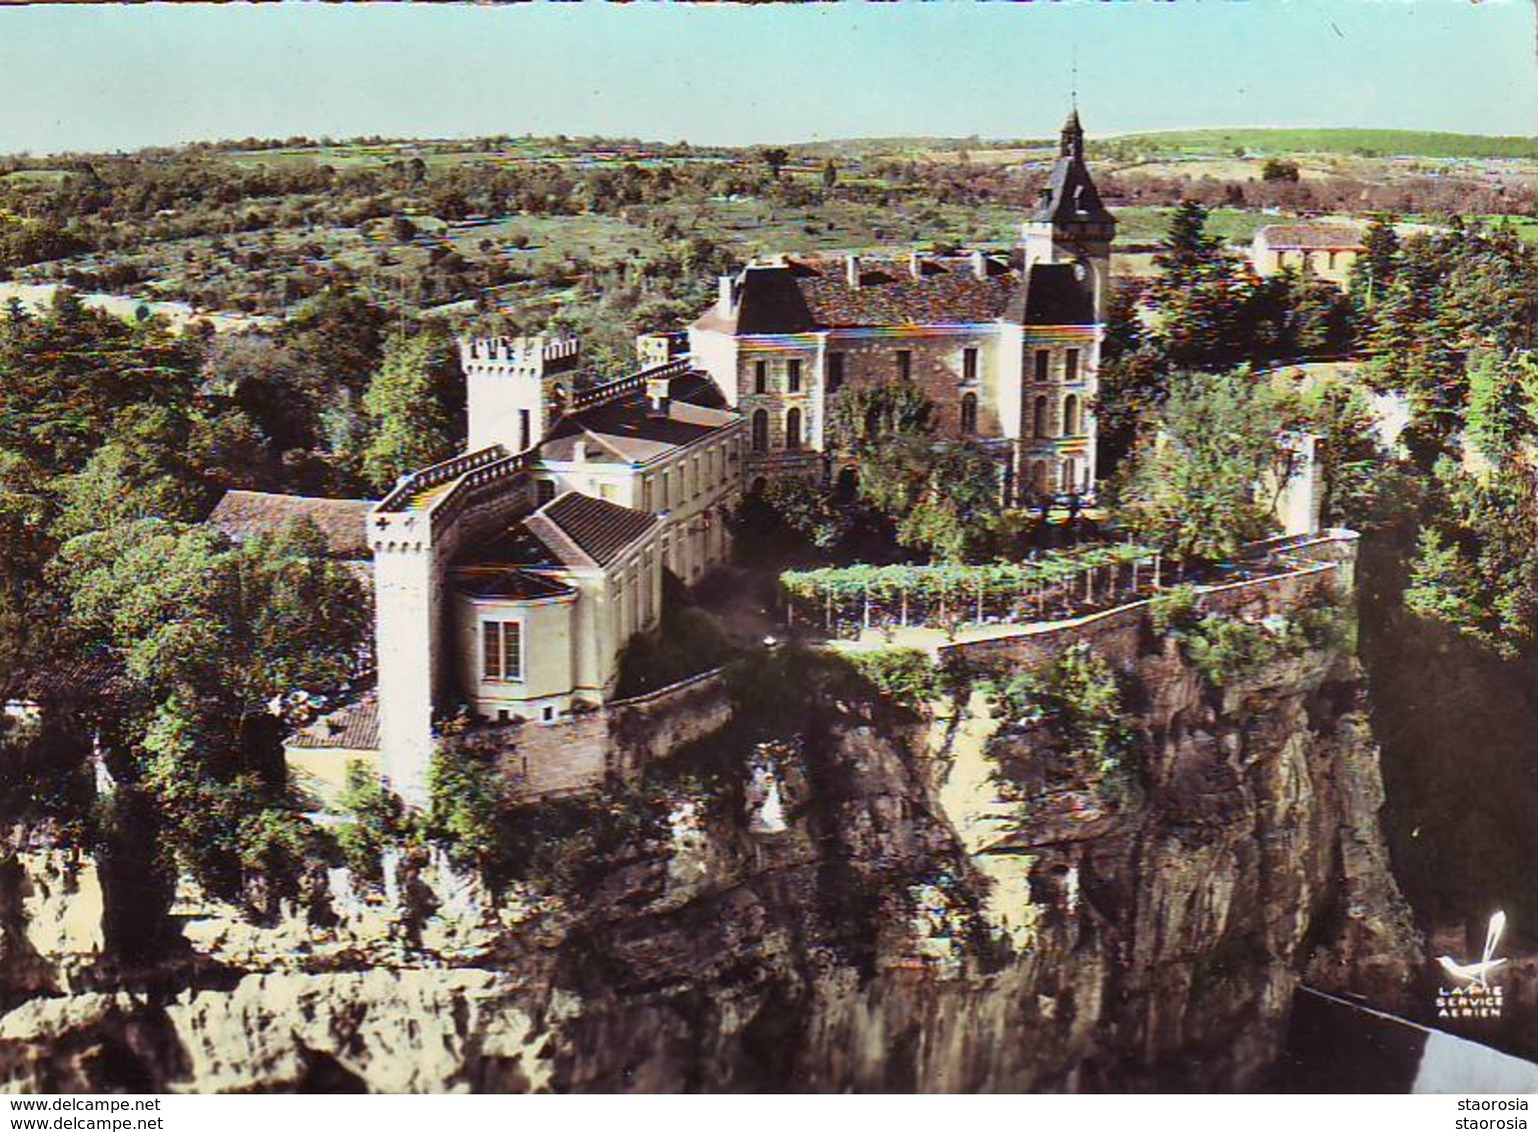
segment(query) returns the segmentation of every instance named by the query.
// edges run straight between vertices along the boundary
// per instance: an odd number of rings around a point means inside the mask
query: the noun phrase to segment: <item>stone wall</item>
[[[1071,644],[1086,642],[1116,666],[1127,667],[1139,656],[1149,599],[1071,620],[1024,626],[1017,631],[993,637],[940,646],[940,660],[960,661],[977,668],[1030,667],[1050,661]],[[1324,547],[1305,556],[1320,560],[1286,573],[1199,589],[1200,609],[1210,612],[1223,612],[1253,621],[1288,612],[1316,594],[1350,592],[1352,581],[1349,558],[1341,560]]]
[[[594,788],[610,777],[635,779],[647,765],[723,728],[730,719],[730,701],[721,671],[714,669],[644,696],[612,702],[592,711],[572,715],[550,724],[530,723],[480,728],[465,741],[476,747],[492,745],[498,750],[499,762],[521,796],[529,800]]]

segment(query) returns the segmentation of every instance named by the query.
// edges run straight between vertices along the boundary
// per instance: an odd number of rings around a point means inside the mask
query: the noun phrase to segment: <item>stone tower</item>
[[[469,450],[476,451],[498,443],[514,454],[540,442],[570,399],[570,376],[578,364],[578,343],[575,339],[553,340],[538,336],[526,338],[461,339],[460,346],[461,362],[467,385]]]
[[[1047,185],[1042,188],[1036,211],[1022,224],[1022,240],[1026,270],[1034,263],[1072,263],[1084,265],[1093,276],[1096,321],[1104,322],[1110,275],[1110,250],[1115,234],[1116,220],[1102,203],[1084,161],[1084,133],[1075,106],[1061,130],[1059,153]]]

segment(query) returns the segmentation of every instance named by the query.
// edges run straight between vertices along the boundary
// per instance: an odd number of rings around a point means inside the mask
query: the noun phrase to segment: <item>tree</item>
[[[1470,473],[1445,456],[1434,471],[1442,505],[1421,534],[1404,600],[1411,613],[1441,621],[1505,659],[1514,659],[1531,650],[1538,639],[1538,483],[1531,466],[1499,467],[1483,473]]]
[[[1264,497],[1263,482],[1285,483],[1290,469],[1282,434],[1297,418],[1289,398],[1243,372],[1223,375],[1182,375],[1175,381],[1161,417],[1161,431],[1145,438],[1117,492],[1129,533],[1158,547],[1175,559],[1188,562],[1212,562],[1230,558],[1242,546],[1269,533],[1274,526],[1270,499]]]
[[[1261,176],[1263,181],[1268,182],[1297,183],[1300,179],[1300,170],[1296,162],[1273,158],[1269,158],[1263,163]]]
[[[367,601],[350,572],[325,558],[321,534],[306,523],[237,547],[211,528],[144,518],[77,537],[62,546],[48,572],[63,601],[70,650],[112,672],[95,710],[116,774],[150,797],[178,856],[217,890],[232,895],[252,871],[264,869],[303,841],[282,815],[285,806],[278,745],[279,724],[268,705],[293,690],[333,693],[357,672],[368,620]]]
[[[833,158],[829,157],[824,163],[821,175],[823,190],[832,190],[837,184],[839,176],[839,170]]]
[[[1350,274],[1349,288],[1352,295],[1359,298],[1364,306],[1371,307],[1375,300],[1376,294],[1393,283],[1399,252],[1399,240],[1394,225],[1395,218],[1391,214],[1374,213],[1363,235],[1363,252],[1353,261]]]
[[[781,172],[789,157],[788,151],[780,147],[769,147],[761,150],[760,155],[762,159],[769,168],[772,176],[777,180],[780,176]]]
[[[1507,465],[1521,455],[1523,443],[1538,437],[1538,364],[1526,354],[1500,358],[1487,350],[1477,354],[1469,370],[1465,434],[1465,442],[1485,460],[1495,465]]]
[[[1172,217],[1162,251],[1157,254],[1154,261],[1161,269],[1160,290],[1166,294],[1170,294],[1205,279],[1222,274],[1227,263],[1218,240],[1206,234],[1207,209],[1197,202],[1189,199],[1181,203]]]
[[[439,399],[435,378],[435,353],[442,345],[431,336],[420,334],[409,337],[394,337],[386,347],[384,361],[371,382],[362,402],[370,437],[363,454],[362,469],[365,479],[378,490],[387,490],[402,475],[449,457],[456,447],[450,417]]]

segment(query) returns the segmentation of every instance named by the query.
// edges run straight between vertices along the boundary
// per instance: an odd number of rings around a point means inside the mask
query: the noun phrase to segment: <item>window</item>
[[[1069,459],[1064,461],[1061,472],[1061,489],[1066,493],[1073,493],[1076,487],[1075,476],[1075,460]]]
[[[841,352],[832,352],[827,355],[827,388],[829,392],[836,391],[842,386],[845,375],[844,367],[845,355]]]
[[[1033,437],[1048,437],[1048,402],[1046,396],[1037,396],[1034,401],[1033,418]]]
[[[978,349],[974,347],[968,347],[963,350],[962,361],[962,379],[966,382],[975,382],[978,378]]]
[[[553,500],[556,494],[556,485],[553,480],[541,479],[536,482],[536,496],[538,505],[542,505]]]
[[[801,410],[793,408],[786,413],[786,448],[790,450],[800,450],[802,438]]]
[[[977,395],[969,392],[962,397],[960,407],[960,431],[966,435],[975,435],[977,431]]]
[[[910,350],[899,350],[895,353],[897,376],[899,380],[907,381],[911,378],[912,364],[912,354]]]
[[[754,365],[754,392],[762,395],[768,391],[768,365],[766,361],[756,361]]]
[[[798,393],[801,388],[801,370],[802,364],[799,359],[792,359],[787,362],[787,390],[791,393]]]
[[[1067,349],[1065,357],[1065,370],[1064,381],[1071,383],[1078,380],[1078,372],[1080,352],[1078,349]]]
[[[617,498],[617,489],[615,485],[611,483],[601,483],[599,486],[599,498],[608,502],[616,502]]]
[[[1036,350],[1034,360],[1034,374],[1036,382],[1046,382],[1049,378],[1049,350]]]
[[[759,452],[766,451],[768,447],[768,416],[767,411],[760,409],[753,414],[751,427],[752,439],[752,450]]]
[[[482,623],[483,651],[483,680],[490,682],[517,682],[523,679],[523,660],[521,650],[521,622],[513,621],[504,622],[486,621]]]
[[[519,409],[518,413],[520,441],[519,446],[520,451],[528,449],[531,445],[532,440],[531,431],[531,412],[527,409]]]
[[[653,502],[653,481],[651,477],[646,477],[643,481],[642,494],[643,499],[642,510],[649,512],[655,510]]]
[[[1064,408],[1064,436],[1074,436],[1080,434],[1080,405],[1079,398],[1075,395],[1070,395],[1065,399]]]

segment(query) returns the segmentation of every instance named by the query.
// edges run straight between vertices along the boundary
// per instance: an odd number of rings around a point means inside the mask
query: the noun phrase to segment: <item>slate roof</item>
[[[480,568],[459,569],[455,575],[455,585],[461,592],[473,597],[527,600],[567,596],[576,592],[572,587],[556,580],[520,569]]]
[[[365,500],[328,499],[239,490],[226,491],[206,522],[238,542],[263,534],[274,534],[295,519],[304,518],[314,523],[324,537],[329,556],[341,560],[364,560],[371,557],[366,535],[366,520],[375,503]]]
[[[1095,321],[1093,284],[1087,273],[1074,264],[1034,264],[1030,269],[1025,286],[1017,289],[1012,295],[1004,316],[1008,321],[1034,326],[1074,326],[1091,324]]]
[[[377,694],[371,691],[358,701],[322,716],[291,735],[284,745],[294,748],[328,748],[348,750],[370,751],[379,750],[379,723]]]
[[[540,446],[541,458],[561,462],[574,460],[576,443],[580,440],[586,444],[585,459],[596,462],[644,463],[702,439],[738,421],[736,413],[682,399],[680,393],[709,397],[709,390],[720,396],[712,381],[674,381],[666,415],[652,413],[644,394],[637,394],[561,418]]]
[[[1348,249],[1360,249],[1362,245],[1362,234],[1357,228],[1345,225],[1305,224],[1274,225],[1263,227],[1257,235],[1269,248]]]
[[[1072,157],[1060,157],[1055,164],[1046,187],[1046,192],[1032,218],[1038,221],[1049,221],[1059,223],[1083,223],[1114,224],[1114,217],[1104,206],[1087,168],[1082,161]]]

